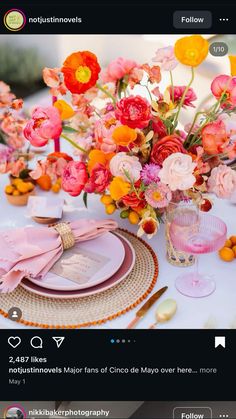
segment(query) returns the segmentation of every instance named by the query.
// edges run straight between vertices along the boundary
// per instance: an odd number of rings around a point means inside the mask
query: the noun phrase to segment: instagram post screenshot
[[[0,9],[0,333],[1,353],[0,419],[98,418],[189,419],[236,418],[235,363],[236,337],[236,7],[233,1],[180,3],[134,0],[115,2],[36,0],[3,0]]]

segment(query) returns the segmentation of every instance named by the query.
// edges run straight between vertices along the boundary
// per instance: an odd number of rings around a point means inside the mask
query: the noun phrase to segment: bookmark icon
[[[57,348],[61,348],[60,347],[62,344],[65,338],[66,337],[60,337],[62,336],[58,337],[52,337],[52,339],[56,342]]]

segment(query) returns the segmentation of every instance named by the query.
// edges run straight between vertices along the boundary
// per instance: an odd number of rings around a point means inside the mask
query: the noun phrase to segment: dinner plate
[[[35,279],[27,278],[34,284],[51,290],[70,291],[83,289],[97,285],[103,282],[109,278],[120,268],[125,256],[125,251],[124,246],[119,237],[109,232],[95,239],[78,243],[77,245],[63,253],[60,259],[55,263],[53,267],[43,279]]]
[[[92,287],[85,289],[69,291],[52,290],[41,287],[32,282],[27,279],[23,279],[21,283],[22,287],[31,292],[38,295],[51,298],[65,299],[69,299],[89,296],[100,293],[107,290],[116,285],[126,278],[133,268],[135,261],[135,252],[132,246],[128,240],[121,236],[119,236],[125,250],[125,255],[124,260],[117,272],[104,282]]]

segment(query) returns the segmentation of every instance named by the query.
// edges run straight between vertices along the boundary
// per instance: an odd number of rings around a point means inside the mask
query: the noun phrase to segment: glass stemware
[[[224,245],[227,233],[227,228],[224,222],[218,217],[202,213],[200,215],[198,208],[193,205],[186,205],[176,210],[170,226],[170,237],[176,249],[191,254],[198,255],[217,251]],[[211,294],[215,289],[215,282],[212,277],[199,273],[198,264],[198,258],[196,256],[195,271],[181,275],[176,280],[176,287],[181,294],[192,297],[203,297]]]

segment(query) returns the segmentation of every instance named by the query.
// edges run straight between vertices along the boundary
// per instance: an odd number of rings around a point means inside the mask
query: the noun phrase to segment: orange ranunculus
[[[65,101],[60,99],[60,100],[55,101],[53,105],[57,108],[60,114],[62,120],[70,119],[70,118],[74,116],[75,113],[72,107]]]
[[[110,190],[110,194],[113,200],[117,201],[129,193],[131,187],[129,183],[125,181],[120,177],[114,177],[111,183],[109,188]]]
[[[60,158],[62,158],[67,161],[71,161],[74,159],[66,153],[62,152],[55,152],[48,154],[47,159],[47,160],[51,160],[49,161],[53,162],[57,161]]]
[[[105,153],[101,150],[92,150],[89,154],[89,158],[87,168],[88,166],[88,172],[90,173],[96,163],[100,163],[102,165],[107,168],[109,168],[109,164],[111,159],[114,155],[116,153]]]
[[[121,125],[114,129],[114,130],[112,134],[112,137],[114,141],[117,145],[126,146],[135,141],[137,137],[137,135],[136,131],[132,128],[131,128],[126,125]]]
[[[231,70],[231,76],[236,76],[236,56],[229,55],[230,64]]]
[[[96,84],[98,77],[99,73],[101,69],[96,56],[92,53],[88,51],[82,51],[73,53],[69,56],[67,58],[63,64],[62,71],[64,75],[64,81],[66,86],[71,93],[76,93],[80,94],[85,92]]]
[[[195,67],[201,64],[201,63],[206,57],[208,53],[209,45],[207,40],[200,35],[193,35],[191,36],[187,36],[180,39],[176,41],[174,48],[175,55],[179,62],[183,64],[188,66]]]

